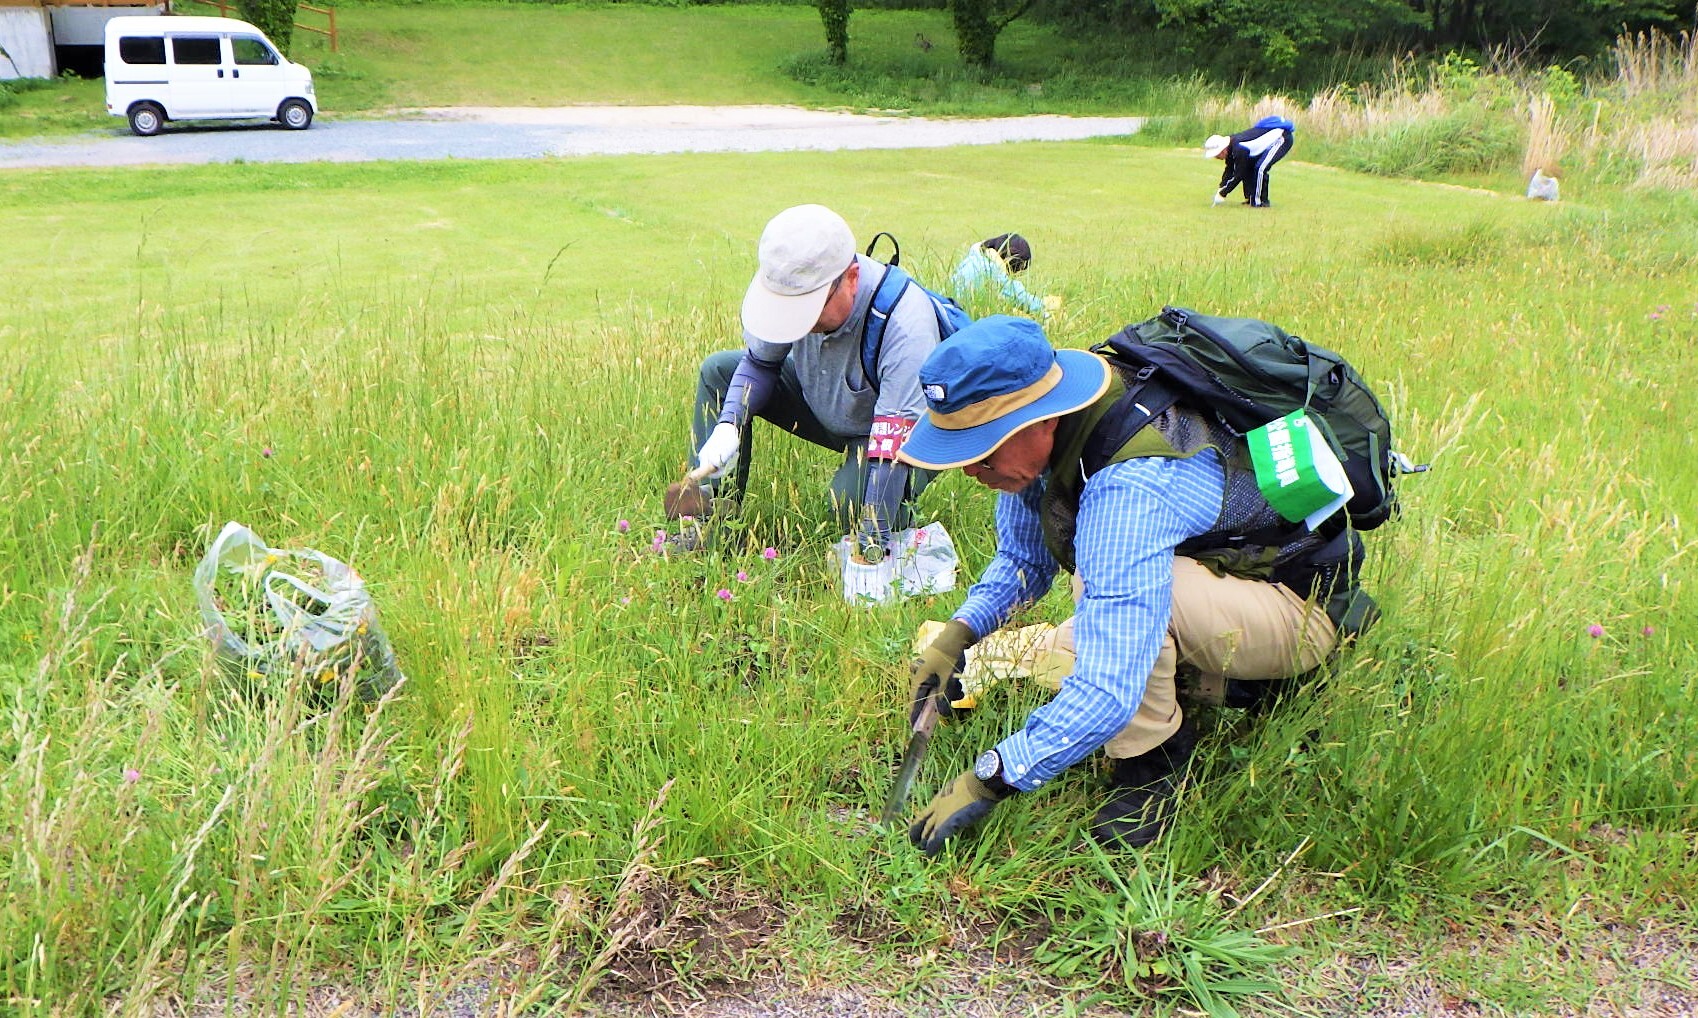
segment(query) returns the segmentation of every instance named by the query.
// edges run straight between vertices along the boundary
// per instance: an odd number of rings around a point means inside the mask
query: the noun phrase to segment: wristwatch
[[[973,771],[975,776],[999,799],[1005,798],[1019,791],[1004,780],[1002,776],[1002,761],[998,752],[993,748],[980,755],[976,760]]]

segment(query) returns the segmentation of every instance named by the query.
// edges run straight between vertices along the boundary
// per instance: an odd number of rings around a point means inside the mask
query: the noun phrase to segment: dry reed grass
[[[1607,133],[1600,142],[1607,150],[1621,153],[1637,160],[1641,168],[1638,183],[1642,186],[1682,189],[1698,187],[1698,33],[1687,31],[1674,36],[1658,33],[1640,33],[1619,37],[1611,52],[1616,71],[1616,81],[1627,98],[1641,100],[1658,110],[1650,119],[1628,123]]]
[[[1647,94],[1672,93],[1683,97],[1689,110],[1698,102],[1698,33],[1684,31],[1675,36],[1653,32],[1644,32],[1620,36],[1611,50],[1617,80],[1629,98]]]
[[[1639,160],[1642,169],[1638,183],[1644,186],[1678,189],[1698,188],[1698,122],[1659,118],[1648,123],[1615,133],[1612,146]]]
[[[1430,78],[1420,78],[1409,62],[1394,59],[1380,83],[1354,86],[1332,86],[1312,96],[1306,105],[1284,96],[1264,95],[1255,99],[1238,92],[1224,99],[1206,101],[1199,111],[1208,120],[1251,122],[1264,115],[1279,114],[1302,124],[1304,131],[1329,143],[1341,142],[1359,135],[1438,116],[1446,111],[1449,101]]]
[[[1526,105],[1528,136],[1521,164],[1521,176],[1528,177],[1537,170],[1551,176],[1560,176],[1561,160],[1569,146],[1569,137],[1559,119],[1555,101],[1547,94],[1541,93],[1530,98]]]

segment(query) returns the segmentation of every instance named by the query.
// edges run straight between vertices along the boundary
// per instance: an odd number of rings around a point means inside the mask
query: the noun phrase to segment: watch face
[[[987,781],[999,774],[1001,767],[1001,760],[995,749],[984,752],[977,760],[974,769],[975,776],[982,781]]]

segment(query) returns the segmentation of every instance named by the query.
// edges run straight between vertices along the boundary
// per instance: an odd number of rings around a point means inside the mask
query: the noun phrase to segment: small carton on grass
[[[1337,457],[1323,435],[1301,409],[1249,432],[1246,436],[1259,488],[1272,507],[1288,522],[1304,522],[1312,530],[1338,510],[1355,494]]]

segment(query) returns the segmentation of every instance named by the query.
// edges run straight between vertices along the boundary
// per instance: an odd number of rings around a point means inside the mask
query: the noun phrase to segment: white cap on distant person
[[[817,322],[830,293],[831,285],[853,263],[856,243],[845,219],[822,205],[806,204],[786,209],[771,219],[762,233],[758,247],[759,267],[749,286],[741,309],[744,328],[757,339],[775,343],[793,343],[809,333]]]
[[[1207,158],[1216,158],[1228,147],[1231,141],[1230,137],[1224,135],[1216,134],[1206,138],[1204,145],[1204,153]]]

